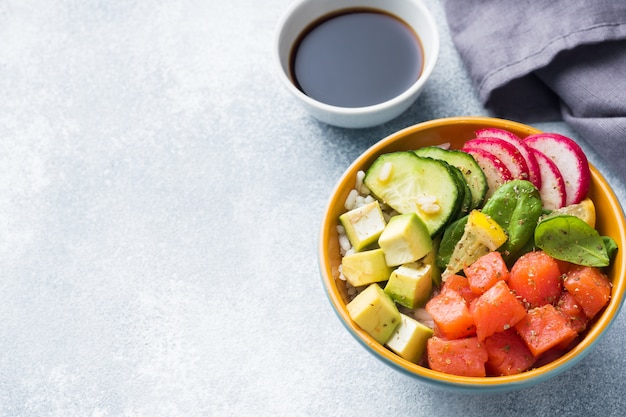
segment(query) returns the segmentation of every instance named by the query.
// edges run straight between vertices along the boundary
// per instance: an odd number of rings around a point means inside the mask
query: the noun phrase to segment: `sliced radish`
[[[518,179],[528,179],[528,170],[525,159],[517,148],[507,141],[501,139],[489,137],[482,137],[469,140],[464,144],[463,149],[468,149],[479,148],[491,153],[501,160],[501,161],[508,169],[513,178]]]
[[[541,186],[541,176],[537,160],[535,156],[531,151],[530,147],[518,136],[511,132],[503,129],[493,128],[485,128],[477,131],[476,133],[477,137],[491,137],[500,139],[508,142],[515,146],[525,160],[528,171],[528,180],[534,184],[539,189]]]
[[[484,173],[487,180],[488,188],[486,195],[486,197],[490,197],[494,192],[498,188],[503,184],[513,179],[510,171],[498,157],[489,152],[479,148],[469,148],[463,150],[471,155],[472,155]]]
[[[528,146],[539,151],[552,160],[557,166],[564,180],[566,189],[566,205],[578,203],[585,198],[589,188],[591,174],[587,158],[579,145],[571,139],[565,136],[554,133],[542,133],[529,136],[523,140]]]
[[[540,151],[531,148],[536,158],[541,172],[542,182],[541,188],[539,188],[540,197],[542,198],[543,207],[550,210],[554,210],[562,207],[566,205],[566,187],[565,182],[557,165],[548,157]]]

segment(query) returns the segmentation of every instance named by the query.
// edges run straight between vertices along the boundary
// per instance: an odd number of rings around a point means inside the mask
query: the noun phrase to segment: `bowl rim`
[[[517,122],[491,117],[469,116],[467,117],[452,117],[430,120],[412,125],[387,136],[364,151],[344,172],[333,188],[325,208],[319,236],[318,259],[322,281],[327,297],[340,320],[358,342],[377,358],[403,373],[439,387],[443,387],[466,392],[478,392],[483,391],[494,392],[515,390],[547,380],[571,368],[591,352],[592,348],[611,326],[621,310],[626,293],[626,280],[621,274],[613,283],[613,289],[610,301],[601,316],[597,318],[582,340],[572,349],[557,359],[540,367],[515,375],[508,376],[476,377],[459,376],[442,373],[413,363],[403,359],[376,342],[351,320],[346,310],[338,307],[346,304],[338,292],[334,276],[329,263],[325,262],[331,249],[326,243],[330,238],[330,227],[338,221],[331,214],[335,197],[348,181],[354,181],[359,166],[367,159],[380,154],[391,143],[415,132],[451,124],[466,124],[478,126],[512,127],[532,133],[541,133],[539,129]],[[594,186],[598,188],[597,192],[605,196],[610,208],[616,213],[618,230],[614,231],[620,238],[621,243],[626,242],[626,223],[623,210],[613,190],[597,168],[589,163]],[[626,247],[622,244],[613,262],[614,267],[622,269],[626,266]]]

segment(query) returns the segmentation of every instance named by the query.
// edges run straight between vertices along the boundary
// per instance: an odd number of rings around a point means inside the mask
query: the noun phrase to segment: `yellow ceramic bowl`
[[[498,392],[524,388],[546,380],[569,369],[581,360],[605,334],[619,312],[626,293],[626,280],[624,275],[626,264],[626,223],[622,209],[614,193],[605,179],[594,166],[590,166],[592,177],[588,196],[593,199],[598,214],[596,226],[600,234],[612,237],[618,243],[619,251],[607,273],[613,284],[611,300],[602,314],[593,323],[580,343],[565,355],[546,365],[514,376],[490,377],[464,377],[445,374],[406,361],[378,343],[351,320],[346,308],[348,298],[345,283],[338,278],[338,268],[341,262],[337,231],[338,217],[345,211],[344,203],[349,192],[354,186],[358,170],[366,170],[379,154],[401,150],[411,150],[430,145],[436,145],[448,142],[455,148],[460,148],[464,142],[475,136],[475,131],[481,128],[492,127],[506,129],[522,137],[540,132],[532,127],[507,120],[481,117],[456,117],[429,121],[409,127],[391,135],[377,143],[360,156],[344,173],[332,193],[322,221],[318,254],[322,279],[329,299],[340,320],[355,338],[372,354],[390,366],[421,381],[437,386],[465,392]]]

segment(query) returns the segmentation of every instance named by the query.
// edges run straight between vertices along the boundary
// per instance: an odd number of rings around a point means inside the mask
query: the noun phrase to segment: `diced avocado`
[[[386,261],[389,266],[396,266],[413,262],[421,258],[432,250],[432,240],[428,230],[424,223],[416,213],[408,213],[392,217],[383,231],[378,241],[380,247],[384,253]]]
[[[437,262],[437,256],[441,240],[440,236],[432,240],[432,250],[423,258],[419,261],[423,264],[430,265],[431,269],[431,277],[433,285],[438,286],[441,284],[441,270]]]
[[[384,290],[395,302],[410,309],[423,306],[429,298],[432,290],[432,285],[431,266],[420,262],[416,262],[400,266],[392,272]]]
[[[380,205],[378,201],[374,201],[370,203],[345,213],[339,217],[339,219],[345,230],[348,238],[356,251],[360,251],[371,244],[376,242],[386,225]]]
[[[386,262],[384,253],[380,248],[361,252],[357,252],[347,255],[342,258],[342,273],[350,284],[355,287],[388,280],[393,268],[389,267]]]
[[[394,302],[388,297],[380,286],[374,283],[370,285],[353,299],[347,306],[349,314],[353,321],[378,342],[382,344],[386,343],[400,323],[401,317],[399,312]]]
[[[408,361],[416,363],[419,362],[425,352],[427,341],[434,333],[432,329],[414,319],[403,314],[400,314],[401,318],[400,324],[386,343],[387,347],[400,356]]]

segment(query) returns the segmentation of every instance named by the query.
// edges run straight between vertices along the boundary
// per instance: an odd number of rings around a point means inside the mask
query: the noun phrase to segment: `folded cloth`
[[[626,170],[619,167],[626,158],[626,2],[611,0],[472,0],[444,0],[447,20],[455,44],[467,68],[481,102],[497,116],[529,123],[562,119],[569,123],[604,160],[613,172],[626,182]]]

